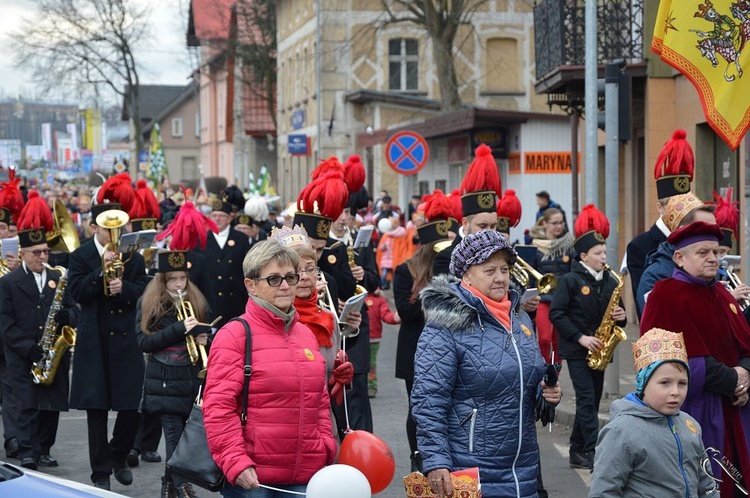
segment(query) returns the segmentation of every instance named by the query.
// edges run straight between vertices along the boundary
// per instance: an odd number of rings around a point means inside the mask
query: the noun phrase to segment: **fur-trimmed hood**
[[[481,306],[481,301],[473,295],[466,297],[459,294],[460,280],[450,275],[440,275],[433,278],[430,284],[419,293],[421,300],[426,324],[433,323],[449,330],[462,330],[470,327],[477,319],[479,311],[477,306]],[[509,295],[513,310],[518,299],[517,291],[509,290]],[[466,300],[467,299],[476,300],[476,307]]]

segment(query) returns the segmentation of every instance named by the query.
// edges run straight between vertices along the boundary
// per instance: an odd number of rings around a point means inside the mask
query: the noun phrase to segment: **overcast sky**
[[[165,84],[176,85],[187,84],[191,70],[186,43],[186,31],[188,11],[188,0],[164,0],[160,1],[130,0],[150,5],[152,9],[150,18],[152,33],[147,48],[136,55],[141,64],[140,75],[141,84]],[[34,86],[29,74],[14,66],[12,54],[8,46],[9,32],[18,28],[22,17],[33,15],[35,8],[35,0],[0,0],[0,76],[0,98],[15,97],[19,92],[27,94],[29,90],[33,91]],[[75,103],[75,97],[70,103]]]

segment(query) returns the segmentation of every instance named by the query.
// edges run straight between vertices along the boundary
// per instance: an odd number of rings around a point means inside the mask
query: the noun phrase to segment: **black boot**
[[[162,484],[160,498],[176,498],[176,489],[174,485],[171,480],[163,477],[162,480]]]
[[[410,455],[411,463],[411,472],[418,472],[422,473],[422,459],[421,455],[419,451],[415,451]]]

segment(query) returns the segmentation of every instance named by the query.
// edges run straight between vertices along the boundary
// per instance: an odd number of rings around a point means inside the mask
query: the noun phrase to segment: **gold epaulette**
[[[337,241],[330,246],[325,247],[324,250],[332,250],[338,247],[343,245],[341,241]]]

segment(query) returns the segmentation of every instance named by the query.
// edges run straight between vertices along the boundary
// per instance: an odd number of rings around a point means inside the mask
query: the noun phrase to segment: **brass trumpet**
[[[186,343],[189,356],[192,364],[195,365],[201,362],[201,369],[198,374],[198,378],[204,378],[207,371],[207,356],[205,346],[198,343],[189,332],[186,336]],[[177,319],[183,321],[190,317],[195,317],[195,313],[192,304],[183,297],[185,295],[184,291],[178,290],[179,304],[177,307]],[[199,322],[199,325],[210,325],[208,324],[203,324]]]
[[[523,287],[527,287],[529,279],[529,275],[533,276],[537,281],[537,287],[539,294],[548,294],[554,291],[558,283],[556,276],[552,273],[548,273],[543,275],[536,270],[519,256],[518,255],[516,264],[511,270],[512,275]],[[518,264],[522,267],[517,267]]]
[[[96,217],[96,225],[110,230],[110,241],[105,247],[102,256],[102,270],[105,296],[112,297],[109,284],[113,280],[118,279],[122,280],[124,273],[124,263],[122,260],[122,254],[118,252],[118,245],[122,227],[129,222],[129,215],[123,211],[115,209],[111,209],[103,212]],[[113,259],[109,262],[104,261],[104,256],[109,250],[116,254]]]

